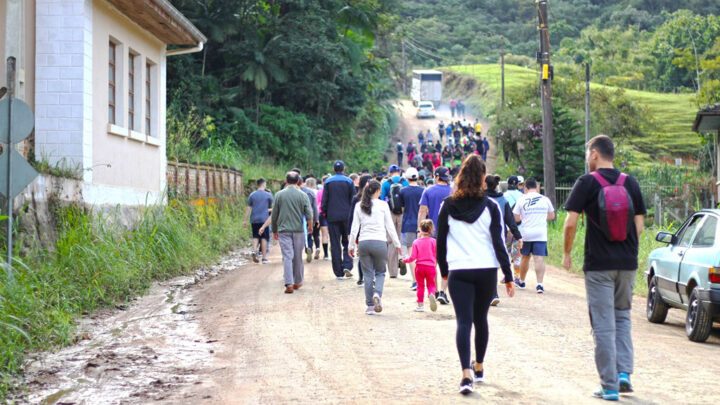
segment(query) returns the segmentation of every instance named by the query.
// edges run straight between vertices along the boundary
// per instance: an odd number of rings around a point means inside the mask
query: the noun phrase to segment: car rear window
[[[424,104],[420,104],[420,107],[423,108],[432,108],[433,106],[432,104],[426,103]]]

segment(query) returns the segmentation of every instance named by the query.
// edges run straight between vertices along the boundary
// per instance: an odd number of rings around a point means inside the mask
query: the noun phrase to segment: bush
[[[207,264],[248,237],[247,230],[240,226],[244,205],[241,201],[227,200],[214,205],[197,207],[181,204],[146,209],[132,231],[123,231],[108,217],[77,207],[62,208],[56,212],[60,235],[54,252],[36,251],[15,261],[15,282],[8,282],[4,272],[0,278],[0,399],[10,389],[14,377],[21,372],[24,354],[30,351],[45,350],[72,343],[75,339],[75,319],[84,312],[126,301],[146,290],[153,280],[164,279],[187,273],[201,265]]]

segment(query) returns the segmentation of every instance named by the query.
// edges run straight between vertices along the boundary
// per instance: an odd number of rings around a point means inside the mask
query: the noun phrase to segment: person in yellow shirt
[[[482,124],[478,121],[476,119],[475,126],[475,132],[478,136],[482,134]]]

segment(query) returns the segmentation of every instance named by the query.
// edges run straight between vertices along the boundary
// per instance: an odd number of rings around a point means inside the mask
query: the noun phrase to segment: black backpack
[[[403,153],[403,149],[404,149],[402,144],[396,144],[396,149],[397,153]]]
[[[391,185],[389,191],[389,205],[392,213],[397,214],[402,214],[402,205],[400,193],[402,186],[401,182],[396,183],[390,178]]]

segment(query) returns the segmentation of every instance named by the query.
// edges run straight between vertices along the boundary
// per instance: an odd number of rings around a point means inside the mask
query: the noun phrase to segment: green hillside
[[[700,145],[699,138],[691,129],[697,109],[693,103],[693,94],[658,93],[634,90],[625,90],[625,94],[638,105],[646,107],[653,118],[656,128],[645,137],[631,140],[633,144],[643,152],[654,155],[658,152],[674,156],[692,154]],[[443,70],[474,78],[487,93],[482,99],[486,101],[490,99],[498,100],[500,88],[500,66],[496,64],[484,64],[482,65],[462,65],[443,68]],[[538,71],[514,65],[506,65],[505,82],[507,93],[520,90],[538,81]],[[614,87],[597,84],[591,84],[591,91],[598,88],[617,89]]]

